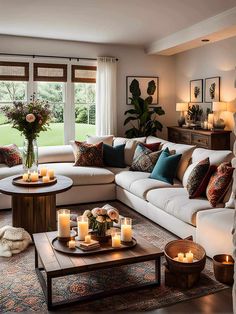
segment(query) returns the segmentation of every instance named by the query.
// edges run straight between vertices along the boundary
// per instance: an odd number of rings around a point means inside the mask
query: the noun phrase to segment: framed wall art
[[[153,99],[152,107],[158,104],[159,102],[159,79],[158,77],[148,76],[127,76],[126,79],[126,102],[129,106],[131,103],[131,102],[129,98],[133,96],[132,95],[130,92],[130,85],[135,78],[139,83],[139,87],[141,91],[141,95],[140,97],[144,98],[144,99],[149,96],[147,93],[148,83],[153,80],[154,80],[156,86],[156,90],[154,94],[152,95]]]
[[[209,103],[212,102],[216,102],[220,101],[220,77],[211,77],[205,79],[205,102]]]
[[[195,80],[191,80],[190,83],[190,102],[193,103],[202,103],[203,101],[203,79],[199,79]]]

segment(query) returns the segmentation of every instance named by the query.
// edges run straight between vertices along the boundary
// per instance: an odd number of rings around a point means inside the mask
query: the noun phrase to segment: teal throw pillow
[[[177,168],[182,155],[183,154],[179,154],[171,155],[168,148],[163,151],[162,152],[150,176],[150,178],[158,180],[169,183],[173,185],[173,180],[175,177]]]
[[[103,161],[105,165],[106,166],[111,167],[124,168],[126,167],[124,159],[124,154],[125,144],[115,146],[111,146],[106,144],[103,144]]]

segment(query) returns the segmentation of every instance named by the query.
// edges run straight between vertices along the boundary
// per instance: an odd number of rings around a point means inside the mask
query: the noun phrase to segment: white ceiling
[[[26,36],[57,39],[103,43],[140,45],[145,46],[151,43],[188,27],[231,8],[236,6],[236,0],[0,0],[0,34]]]

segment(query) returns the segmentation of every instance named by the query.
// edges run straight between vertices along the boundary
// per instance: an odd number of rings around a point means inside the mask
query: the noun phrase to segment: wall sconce
[[[213,102],[212,105],[212,111],[215,112],[216,112],[216,120],[214,117],[214,129],[221,129],[221,130],[225,128],[225,123],[223,119],[221,118],[220,117],[220,112],[228,110],[227,109],[227,104],[224,102]]]
[[[180,116],[178,120],[178,124],[181,128],[184,123],[185,125],[185,119],[184,112],[188,110],[188,103],[176,103],[176,111],[179,112],[180,112]]]

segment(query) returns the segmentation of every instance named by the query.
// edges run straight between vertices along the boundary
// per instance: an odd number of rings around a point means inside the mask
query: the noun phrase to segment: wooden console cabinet
[[[195,130],[178,127],[168,127],[168,141],[179,143],[192,145],[196,145],[198,147],[216,150],[230,150],[230,135],[231,131],[219,130],[220,131],[202,130]]]

